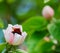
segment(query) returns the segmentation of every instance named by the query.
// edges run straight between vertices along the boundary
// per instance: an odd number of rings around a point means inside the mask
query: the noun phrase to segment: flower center
[[[21,35],[22,34],[19,28],[13,28],[14,31],[12,31],[13,34],[17,33]]]

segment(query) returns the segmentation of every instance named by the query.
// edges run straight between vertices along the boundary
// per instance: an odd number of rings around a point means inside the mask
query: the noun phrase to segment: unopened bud
[[[49,6],[45,6],[42,11],[42,15],[46,18],[48,19],[52,18],[54,14],[54,10]]]

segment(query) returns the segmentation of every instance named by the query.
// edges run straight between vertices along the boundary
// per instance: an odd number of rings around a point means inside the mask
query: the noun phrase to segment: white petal
[[[20,27],[17,23],[16,25],[12,26],[16,28],[20,28]]]
[[[22,33],[22,25],[19,25],[21,31]]]
[[[22,43],[25,39],[27,35],[27,33],[26,32],[22,32],[22,37],[21,41]]]
[[[22,32],[22,36],[25,38],[27,35],[27,33],[26,32]]]
[[[6,30],[10,32],[14,31],[13,30],[12,27],[14,27],[10,24],[8,24],[8,26]]]
[[[13,40],[13,45],[19,45],[21,41],[22,37],[22,36],[16,33],[15,32],[14,42]]]
[[[10,41],[9,40],[9,36],[10,38],[8,31],[4,30],[3,29],[5,40],[6,38],[6,42]]]
[[[14,25],[8,24],[8,27],[12,27]]]
[[[14,38],[14,34],[6,30],[3,30],[5,39],[7,43],[8,41],[9,45],[10,43],[11,45]]]

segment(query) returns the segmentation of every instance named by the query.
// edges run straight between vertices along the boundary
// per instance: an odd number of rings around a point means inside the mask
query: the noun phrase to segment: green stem
[[[6,50],[5,53],[9,53],[9,51],[15,51],[16,50],[16,46],[11,45],[7,44],[6,46]]]
[[[6,45],[6,49],[5,53],[8,53],[11,49],[13,46],[8,44]]]

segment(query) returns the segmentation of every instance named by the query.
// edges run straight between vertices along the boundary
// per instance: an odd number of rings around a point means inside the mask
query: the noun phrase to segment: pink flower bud
[[[45,18],[50,19],[52,16],[53,18],[54,12],[54,10],[49,6],[45,6],[42,11],[42,14]]]
[[[22,32],[22,26],[17,24],[17,25],[12,26],[10,23],[7,28],[8,29],[3,30],[5,39],[7,43],[11,44],[12,45],[17,45],[22,44],[26,37],[27,33],[26,32]]]

